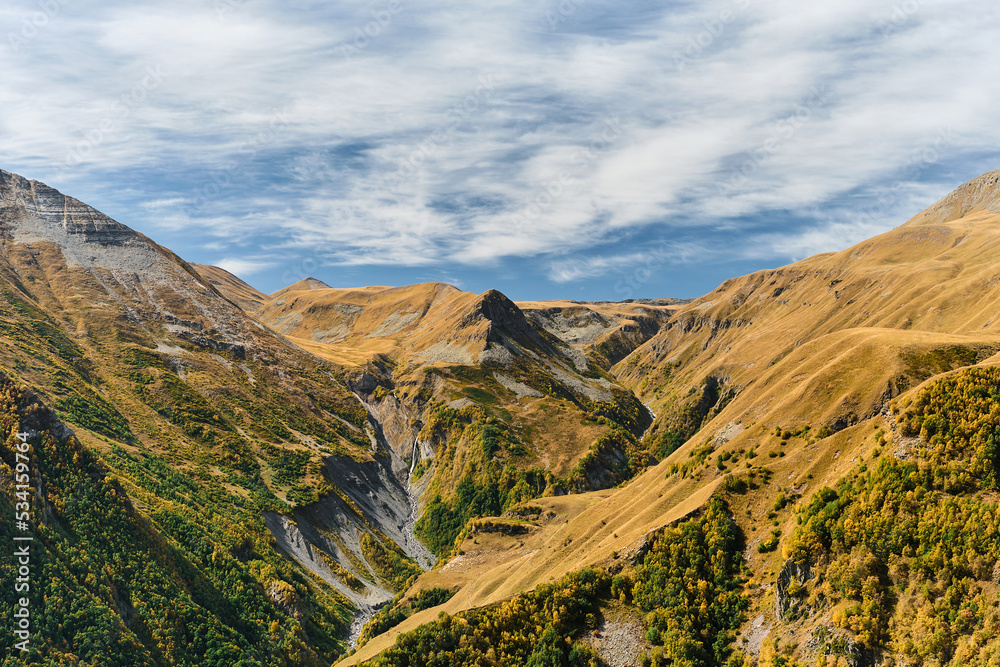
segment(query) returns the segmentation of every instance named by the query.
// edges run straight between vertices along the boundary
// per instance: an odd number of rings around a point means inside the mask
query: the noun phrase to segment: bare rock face
[[[107,269],[108,260],[121,258],[122,253],[109,254],[101,251],[110,247],[128,247],[133,251],[151,243],[135,231],[103,214],[93,208],[42,183],[0,170],[0,212],[3,228],[12,235],[15,241],[23,243],[40,242],[51,242],[62,249],[69,265],[104,265]],[[132,268],[150,268],[146,265]]]
[[[44,278],[41,282],[52,286],[54,298],[60,299],[66,294],[78,294],[88,300],[115,304],[128,321],[143,327],[153,325],[159,339],[185,339],[194,344],[215,350],[223,349],[242,352],[264,327],[244,316],[238,308],[225,299],[190,266],[170,251],[97,210],[42,183],[0,170],[0,248],[14,270],[22,277]],[[90,293],[82,293],[83,285],[89,286]]]
[[[938,202],[910,220],[906,225],[939,224],[955,220],[978,210],[983,211],[1000,212],[1000,170],[994,170],[978,177],[964,184]]]
[[[789,589],[793,583],[801,586],[813,577],[811,569],[807,563],[797,563],[793,561],[788,561],[779,574],[776,584],[776,615],[779,620],[783,619],[786,613],[798,606],[798,601],[790,594]]]
[[[12,180],[16,179],[18,194],[29,195],[19,198],[28,216],[34,216],[45,228],[55,230],[61,227],[67,236],[78,236],[86,243],[96,243],[102,245],[123,245],[138,238],[138,234],[133,230],[115,221],[89,206],[73,198],[64,196],[56,190],[39,182],[27,182],[23,178],[14,176]],[[11,176],[5,172],[0,178]]]

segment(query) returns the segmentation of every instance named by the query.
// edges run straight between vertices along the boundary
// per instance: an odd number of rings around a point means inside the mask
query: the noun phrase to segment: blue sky
[[[224,266],[266,293],[309,275],[339,286],[445,281],[478,293],[494,287],[515,298],[617,299],[701,295],[729,277],[846,247],[901,223],[966,180],[999,167],[1000,9],[986,1],[851,0],[835,3],[750,0],[691,2],[556,0],[318,2],[309,0],[179,0],[133,3],[81,0],[11,0],[0,9],[0,167],[47,183],[98,208],[193,261]]]

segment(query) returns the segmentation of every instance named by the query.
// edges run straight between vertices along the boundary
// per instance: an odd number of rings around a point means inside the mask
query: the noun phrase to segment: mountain
[[[146,237],[41,183],[0,171],[0,363],[9,375],[11,388],[52,409],[60,443],[56,458],[89,452],[94,480],[107,477],[133,514],[121,520],[148,526],[145,542],[122,547],[140,553],[153,548],[170,555],[161,572],[202,572],[170,596],[190,598],[197,628],[218,627],[230,644],[263,665],[287,660],[330,663],[377,608],[450,550],[467,519],[504,510],[525,498],[620,483],[646,464],[639,438],[651,419],[631,393],[617,386],[569,345],[529,323],[520,309],[497,291],[475,296],[441,285],[353,294],[308,279],[268,297],[217,266],[191,265]],[[96,561],[80,569],[65,565],[56,572],[111,588],[94,601],[127,645],[128,660],[169,664],[205,660],[205,646],[171,647],[166,612],[150,610],[138,629],[124,600],[139,601],[150,591],[108,562]],[[103,539],[66,512],[59,518],[70,541]],[[249,607],[229,592],[234,571],[258,596]],[[52,660],[75,654],[70,634],[63,645],[39,643]],[[349,342],[316,336],[315,326],[352,332]],[[70,502],[69,490],[54,488],[46,502],[58,508]],[[62,538],[59,532],[44,537],[47,548]],[[4,462],[14,470],[16,451],[10,449]]]
[[[0,511],[15,514],[19,455],[30,457],[32,530],[39,556],[31,601],[36,663],[136,664],[601,665],[991,665],[998,653],[1000,573],[1000,271],[1000,171],[974,179],[901,226],[852,248],[727,281],[698,300],[514,302],[494,289],[477,295],[440,283],[343,289],[309,278],[267,296],[219,267],[191,265],[127,227],[37,182],[0,171],[0,407],[7,430],[2,450]],[[12,561],[1,561],[5,615],[17,608]],[[24,530],[5,521],[4,539]]]
[[[852,248],[727,281],[709,295],[677,306],[660,330],[610,369],[610,375],[649,404],[658,415],[645,440],[661,462],[619,489],[537,500],[497,521],[498,530],[472,527],[459,547],[461,555],[418,579],[413,590],[458,589],[447,603],[422,612],[405,599],[396,605],[398,620],[342,664],[358,664],[383,652],[386,657],[441,636],[472,643],[472,627],[528,662],[546,654],[537,637],[520,649],[513,629],[504,640],[485,629],[516,613],[529,624],[532,604],[547,604],[581,585],[564,574],[594,568],[610,578],[598,592],[596,640],[583,616],[552,631],[581,661],[591,646],[612,665],[647,654],[644,664],[849,665],[886,664],[987,664],[998,649],[990,630],[1000,619],[988,603],[999,593],[995,566],[999,561],[995,468],[1000,470],[1000,333],[996,316],[1000,295],[1000,171],[973,180],[900,227]],[[697,553],[712,540],[744,565],[713,570]],[[721,585],[711,597],[700,599],[692,591]],[[453,650],[451,664],[473,664]],[[727,520],[718,519],[718,503],[723,501]],[[449,621],[435,620],[441,611],[456,617]],[[671,579],[679,567],[687,578]]]
[[[181,568],[196,627],[215,627],[255,665],[292,661],[326,665],[345,650],[353,615],[392,598],[401,572],[416,573],[432,558],[412,536],[412,505],[404,481],[393,473],[390,454],[378,439],[364,407],[345,384],[341,369],[300,349],[247,315],[236,302],[257,296],[247,287],[239,299],[224,298],[215,285],[233,289],[239,281],[218,271],[201,272],[146,237],[39,182],[0,171],[0,362],[18,391],[29,392],[55,411],[73,431],[56,430],[69,448],[83,447],[93,459],[93,479],[110,478],[136,511],[131,519],[146,525],[147,541],[172,560],[167,570]],[[198,663],[205,659],[204,646],[171,646],[168,617],[152,610],[139,628],[131,628],[131,611],[108,620],[142,665],[147,654],[161,664]],[[115,611],[121,598],[138,602],[151,592],[111,564],[89,572],[66,561],[52,572],[102,588],[100,603]],[[71,491],[55,486],[38,512],[70,503]],[[46,644],[39,634],[35,641],[51,659],[74,653],[74,644]],[[77,525],[72,511],[62,515],[67,532],[85,541],[100,538]],[[240,589],[255,588],[254,602],[239,601],[236,576]],[[57,533],[42,537],[47,549],[57,549]],[[5,463],[14,469],[14,450],[5,453]]]
[[[379,434],[395,454],[398,474],[410,474],[422,516],[416,525],[417,534],[440,556],[446,556],[469,518],[504,511],[516,503],[533,497],[614,486],[644,468],[649,458],[640,440],[651,419],[646,409],[579,348],[533,322],[521,308],[495,289],[477,296],[441,282],[408,286],[333,289],[309,278],[272,294],[254,316],[295,344],[345,368],[346,381],[378,423]],[[623,316],[599,316],[602,330],[618,331],[634,321]]]

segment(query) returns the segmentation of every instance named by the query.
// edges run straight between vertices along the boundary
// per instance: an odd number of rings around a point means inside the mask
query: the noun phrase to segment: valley
[[[381,665],[787,665],[995,665],[1000,651],[1000,515],[997,493],[1000,465],[1000,171],[977,177],[899,227],[853,247],[729,280],[697,300],[517,302],[495,290],[475,295],[444,283],[336,288],[309,278],[267,295],[219,267],[190,264],[148,238],[43,184],[0,171],[0,363],[5,415],[1,512],[11,510],[12,433],[30,424],[39,461],[33,483],[47,582],[36,600],[45,623],[33,664],[72,664],[114,654],[114,664]]]

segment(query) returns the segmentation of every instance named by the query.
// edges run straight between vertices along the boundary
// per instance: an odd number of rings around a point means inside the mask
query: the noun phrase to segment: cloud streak
[[[1000,57],[997,8],[985,1],[888,3],[847,2],[805,5],[787,0],[714,0],[704,3],[504,1],[482,6],[448,0],[428,6],[393,0],[362,4],[223,0],[134,3],[52,0],[59,9],[34,26],[38,3],[20,2],[0,14],[3,115],[0,122],[3,167],[50,183],[167,242],[183,256],[208,261],[222,257],[276,289],[280,267],[310,259],[320,273],[344,271],[372,284],[386,267],[507,274],[516,259],[537,258],[523,282],[586,283],[596,297],[610,297],[609,275],[663,242],[697,244],[713,258],[771,264],[892,227],[964,180],[997,166],[1000,129],[994,121],[1000,83],[986,68]],[[658,282],[654,275],[644,288],[686,296],[694,288]],[[936,158],[914,171],[914,154],[935,145]]]

